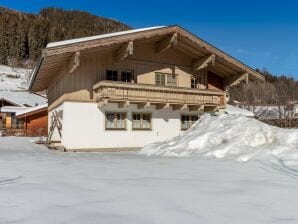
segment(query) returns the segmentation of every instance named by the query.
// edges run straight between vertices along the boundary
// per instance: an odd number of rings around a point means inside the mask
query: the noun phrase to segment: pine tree
[[[101,34],[109,32],[125,30],[131,28],[117,21],[95,16],[85,12],[77,11],[70,11],[54,8],[50,8],[42,9],[38,15],[32,14],[27,14],[0,7],[0,64],[7,64],[9,59],[21,62],[25,59],[36,61],[40,54],[42,49],[50,42],[64,40],[68,39]]]

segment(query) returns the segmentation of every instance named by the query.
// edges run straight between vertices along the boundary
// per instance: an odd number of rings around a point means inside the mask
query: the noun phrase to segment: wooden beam
[[[97,100],[97,107],[100,108],[101,108],[107,105],[108,103],[108,99],[104,98],[100,98],[102,99]]]
[[[177,49],[190,56],[194,58],[198,58],[202,57],[207,53],[202,52],[201,50],[200,52],[201,48],[194,48],[193,44],[191,47],[190,45],[186,44],[179,40],[179,41],[177,45]]]
[[[178,41],[178,34],[176,33],[172,33],[174,34],[168,35],[168,36],[164,38],[160,41],[156,43],[156,52],[159,53],[163,52],[172,47],[177,45]]]
[[[177,105],[172,105],[173,110],[183,110],[188,108],[187,104],[175,104]]]
[[[69,73],[73,73],[80,65],[80,52],[76,52],[74,53],[73,53],[69,61]]]
[[[235,85],[239,84],[241,81],[245,81],[245,83],[248,83],[248,73],[241,73],[243,74],[239,74],[231,76],[225,79],[224,80],[224,86],[225,88]]]
[[[204,111],[204,105],[193,105],[188,107],[189,109],[189,111]]]
[[[162,103],[164,104],[160,103],[162,104],[156,104],[156,108],[157,110],[161,110],[169,108],[170,104],[168,103]]]
[[[138,109],[145,109],[149,107],[150,107],[150,102],[145,102],[147,103],[138,103],[137,105]]]
[[[211,112],[216,111],[220,108],[218,106],[210,105],[205,105],[204,108],[204,112]]]
[[[115,61],[117,62],[121,61],[125,59],[130,55],[133,55],[133,41],[130,41],[126,43],[116,51],[115,57]]]
[[[130,105],[130,101],[121,101],[123,102],[119,102],[118,105],[119,108],[125,108],[129,106]]]
[[[198,71],[202,69],[207,68],[210,63],[211,63],[213,67],[215,64],[215,55],[213,54],[211,54],[195,60],[192,65],[192,67],[194,71]]]

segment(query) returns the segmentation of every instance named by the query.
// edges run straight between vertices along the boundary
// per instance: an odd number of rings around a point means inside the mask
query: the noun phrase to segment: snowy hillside
[[[298,159],[298,129],[283,129],[267,125],[253,118],[249,118],[242,115],[229,115],[215,116],[205,115],[195,123],[193,127],[180,136],[174,138],[167,141],[151,144],[143,148],[140,153],[148,155],[181,156],[188,156],[201,155],[206,157],[217,158],[235,159],[239,161],[246,161],[255,158],[259,159],[264,157],[271,156],[276,157],[290,161]]]
[[[28,88],[29,81],[31,72],[32,71],[28,69],[14,68],[8,66],[0,65],[0,90],[23,90]]]

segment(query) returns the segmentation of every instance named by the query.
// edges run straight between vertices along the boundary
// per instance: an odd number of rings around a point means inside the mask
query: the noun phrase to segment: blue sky
[[[283,74],[292,76],[298,79],[298,1],[292,0],[237,0],[208,0],[186,0],[182,1],[168,0],[153,0],[147,1],[137,0],[107,0],[103,1],[99,0],[0,0],[0,6],[3,6],[27,12],[37,13],[40,8],[52,6],[68,9],[77,9],[87,11],[96,15],[116,19],[136,28],[160,25],[167,25],[178,24],[212,44],[254,68],[266,68],[273,73],[277,75]]]

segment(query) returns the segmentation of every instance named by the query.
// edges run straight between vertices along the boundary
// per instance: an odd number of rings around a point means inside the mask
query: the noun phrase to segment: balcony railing
[[[101,100],[107,100],[112,102],[127,101],[137,103],[148,102],[152,104],[175,104],[198,105],[203,105],[220,106],[221,102],[220,98],[224,96],[224,93],[219,91],[214,90],[200,89],[195,89],[176,87],[168,87],[151,85],[135,83],[128,83],[113,81],[100,81],[93,86],[93,88],[96,99]]]

